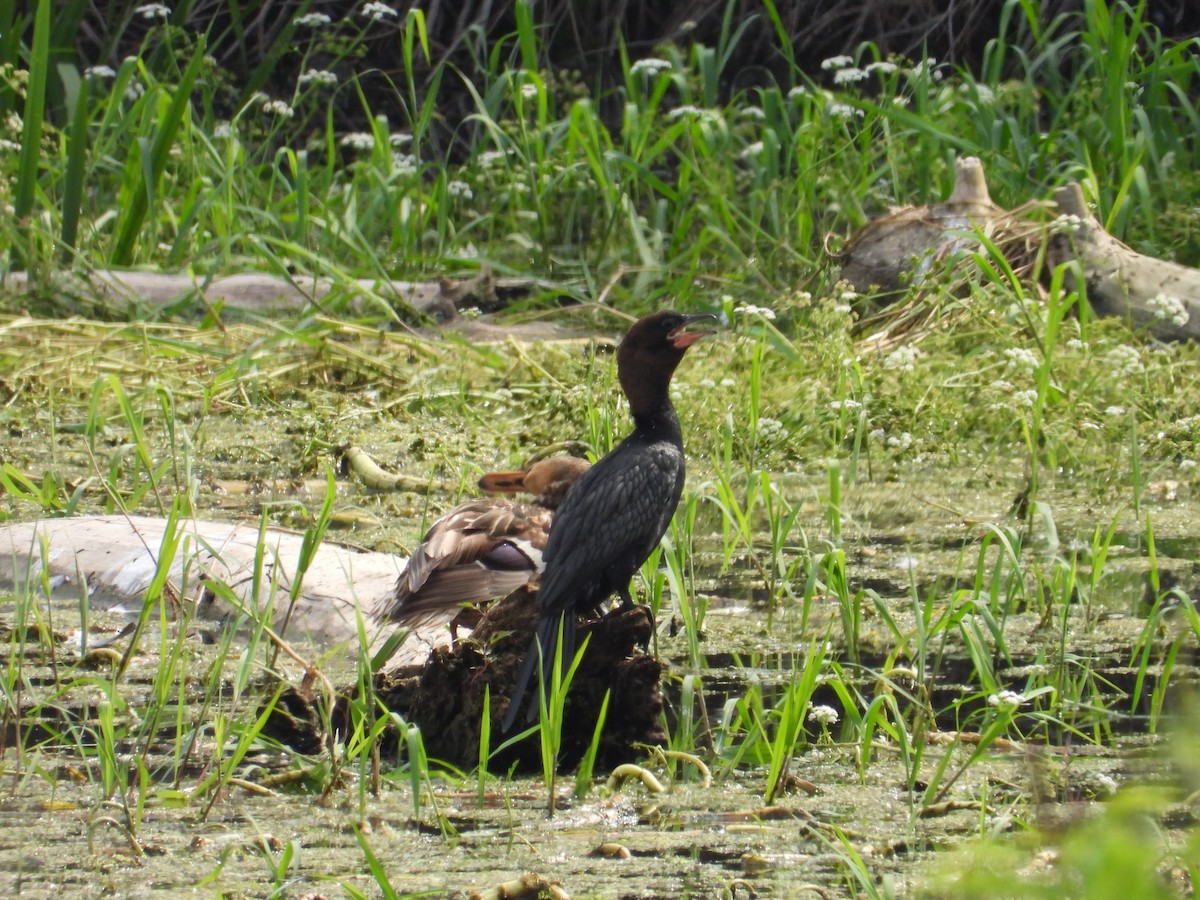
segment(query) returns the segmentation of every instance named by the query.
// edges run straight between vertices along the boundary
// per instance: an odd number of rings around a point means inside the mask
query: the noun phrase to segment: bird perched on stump
[[[387,603],[381,609],[380,618],[411,627],[460,619],[464,608],[510,594],[524,585],[543,568],[542,554],[554,512],[580,475],[590,467],[586,460],[560,455],[537,462],[524,471],[489,473],[479,479],[480,488],[489,493],[533,493],[531,504],[493,496],[464,502],[436,521],[428,530],[421,544],[414,550]]]
[[[575,615],[595,610],[616,593],[627,607],[633,603],[629,590],[630,580],[658,544],[668,526],[681,496],[686,476],[680,424],[669,396],[670,379],[687,349],[707,332],[686,330],[695,323],[715,318],[709,314],[686,315],[662,310],[636,321],[617,349],[618,380],[630,406],[635,428],[624,440],[580,477],[555,514],[544,552],[545,567],[538,590],[539,626],[519,673],[502,725],[507,732],[514,722],[540,657],[544,685],[550,684],[556,641],[561,622],[562,642],[560,657],[566,667],[575,654]],[[536,697],[529,708],[531,720],[538,709]]]

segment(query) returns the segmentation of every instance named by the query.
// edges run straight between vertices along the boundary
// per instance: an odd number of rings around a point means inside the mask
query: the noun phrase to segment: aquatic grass
[[[552,666],[550,684],[545,684],[544,678],[538,677],[538,706],[539,718],[537,728],[543,775],[547,790],[547,813],[551,818],[555,814],[557,805],[556,787],[558,771],[558,762],[564,725],[567,694],[590,641],[590,634],[585,636],[576,649],[568,668],[564,671],[562,654],[564,627],[564,619],[560,616]],[[546,671],[542,663],[543,649],[539,641],[537,646],[538,656],[538,673]],[[511,702],[522,702],[523,698],[514,697]],[[607,700],[602,708],[607,711]]]
[[[592,737],[579,764],[575,779],[574,795],[578,799],[583,799],[591,791],[596,760],[600,747],[607,718],[612,689],[606,691],[599,710]]]
[[[19,159],[13,196],[13,215],[16,222],[27,223],[32,217],[39,174],[42,139],[42,125],[45,114],[47,84],[50,68],[51,0],[39,0],[35,11],[32,43],[30,48],[29,73],[22,109],[22,123],[23,127]],[[10,263],[13,267],[33,265],[38,256],[30,244],[18,252],[18,242],[11,245],[12,255]],[[32,243],[33,232],[28,232]]]
[[[814,640],[809,645],[804,657],[804,668],[798,672],[794,671],[772,713],[774,720],[774,733],[770,742],[770,757],[763,803],[770,806],[783,788],[788,773],[790,761],[798,745],[807,742],[804,726],[818,678],[825,666],[827,648],[824,642]]]

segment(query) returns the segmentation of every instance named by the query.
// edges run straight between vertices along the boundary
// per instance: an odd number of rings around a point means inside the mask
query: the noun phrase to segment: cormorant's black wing
[[[652,552],[668,526],[682,490],[685,467],[681,450],[669,442],[627,442],[592,468],[573,488],[556,514],[544,551],[545,569],[539,589],[539,604],[544,614],[572,607],[581,611],[603,602],[612,591],[624,586],[636,570]]]
[[[602,603],[613,590],[626,588],[635,570],[645,561],[667,528],[681,494],[686,470],[681,448],[672,441],[648,442],[628,439],[581,477],[556,513],[544,552],[545,568],[538,594],[542,619],[521,667],[501,728],[507,733],[514,723],[540,657],[543,683],[550,685],[559,621],[563,622],[562,665],[569,666],[574,654],[575,612]],[[530,702],[530,719],[536,715],[537,701]]]

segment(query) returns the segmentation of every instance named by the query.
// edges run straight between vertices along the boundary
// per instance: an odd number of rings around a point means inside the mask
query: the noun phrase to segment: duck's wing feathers
[[[527,582],[534,572],[539,571],[551,513],[540,508],[508,501],[483,499],[462,505],[434,523],[412,556],[405,571],[397,581],[393,597],[384,612],[385,617],[410,625],[432,622],[438,618],[447,619],[453,609],[464,604],[483,602],[510,593]]]

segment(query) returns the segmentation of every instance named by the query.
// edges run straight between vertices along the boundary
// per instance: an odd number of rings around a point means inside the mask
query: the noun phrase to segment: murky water
[[[291,896],[377,894],[356,828],[397,891],[466,896],[532,872],[558,883],[574,897],[803,896],[809,889],[833,896],[864,894],[850,857],[857,853],[868,882],[904,893],[924,883],[947,849],[1055,811],[1071,816],[1127,781],[1174,775],[1164,750],[1145,734],[1149,700],[1134,709],[1127,696],[1138,686],[1133,651],[1146,625],[1150,557],[1136,516],[1121,513],[1102,578],[1066,611],[1026,598],[1002,614],[1005,649],[986,642],[1000,684],[1019,690],[1033,668],[1061,665],[1068,650],[1098,686],[1070,730],[1024,722],[1031,742],[997,742],[978,760],[968,738],[931,741],[919,762],[908,761],[895,742],[875,742],[869,766],[861,768],[858,747],[838,744],[838,728],[810,743],[790,763],[796,789],[764,807],[766,767],[714,763],[714,785],[704,788],[691,768],[682,765],[661,795],[629,782],[610,796],[600,781],[581,801],[570,797],[571,779],[561,782],[559,814],[546,818],[546,787],[528,778],[438,779],[421,787],[416,807],[407,775],[387,775],[377,796],[354,760],[330,789],[319,757],[309,786],[229,787],[216,798],[188,794],[237,743],[226,734],[223,754],[214,748],[214,716],[246,717],[262,694],[223,692],[204,708],[206,669],[219,645],[195,643],[179,665],[183,720],[159,723],[146,763],[140,811],[105,796],[96,751],[72,713],[94,728],[98,703],[116,697],[118,723],[133,724],[161,666],[154,640],[146,641],[116,692],[101,659],[91,674],[62,646],[55,667],[41,651],[10,638],[4,660],[26,717],[5,722],[5,785],[0,807],[0,880],[9,895],[136,896],[193,890],[200,895]],[[709,600],[697,663],[688,662],[688,635],[670,629],[672,609],[663,609],[658,651],[699,677],[713,722],[727,702],[755,686],[769,708],[814,640],[827,639],[848,683],[870,698],[887,668],[900,696],[919,687],[897,671],[925,673],[939,732],[970,731],[988,704],[963,628],[947,629],[927,659],[917,659],[918,622],[943,615],[982,570],[984,583],[1005,576],[997,543],[983,547],[989,524],[1004,527],[1019,482],[972,488],[953,473],[930,471],[882,483],[860,483],[844,493],[841,541],[852,591],[862,590],[860,634],[851,652],[836,598],[819,592],[807,606],[777,598],[768,616],[762,570],[743,558],[725,573],[715,568],[723,547],[715,529],[697,533],[698,591]],[[1093,535],[1117,516],[1050,487],[1025,532],[1023,557],[1031,566],[1076,557],[1080,583],[1088,583]],[[1198,505],[1177,494],[1146,499],[1154,528],[1157,577],[1193,586]],[[825,551],[831,544],[821,479],[792,479],[787,488],[804,507],[782,556]],[[250,750],[235,773],[250,784],[300,765],[284,753]],[[1194,635],[1171,671],[1176,684],[1195,683]],[[178,769],[176,732],[193,735],[192,754]],[[78,612],[68,604],[54,611],[54,627],[61,632]],[[92,634],[113,634],[121,623],[93,615]],[[947,785],[935,808],[921,792],[932,780]],[[326,675],[345,684],[353,670],[330,661]],[[838,694],[823,685],[812,700],[839,708]],[[1156,633],[1161,647],[1180,627],[1167,617]],[[137,784],[137,771],[123,754],[115,765]],[[678,712],[679,684],[668,684],[668,707]],[[1142,696],[1152,696],[1159,667],[1152,666]],[[390,536],[365,532],[356,541],[385,541]],[[1119,735],[1094,746],[1087,735]],[[237,667],[236,644],[225,669]]]

